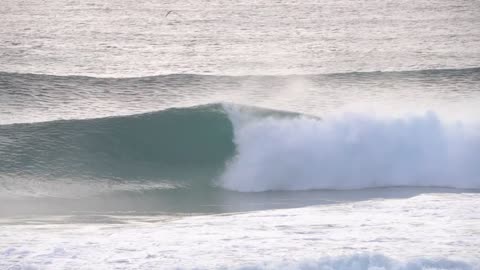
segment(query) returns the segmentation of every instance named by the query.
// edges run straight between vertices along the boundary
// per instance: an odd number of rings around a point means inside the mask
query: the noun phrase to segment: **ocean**
[[[411,0],[397,1],[270,0],[210,1],[97,0],[3,0],[0,9],[0,269],[259,269],[384,270],[480,269],[480,1]]]

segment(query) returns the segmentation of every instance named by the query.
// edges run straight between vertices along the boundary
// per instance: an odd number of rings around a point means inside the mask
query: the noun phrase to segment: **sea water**
[[[0,7],[0,204],[0,269],[480,269],[480,15],[480,4],[476,1],[252,1],[73,1],[6,0]]]

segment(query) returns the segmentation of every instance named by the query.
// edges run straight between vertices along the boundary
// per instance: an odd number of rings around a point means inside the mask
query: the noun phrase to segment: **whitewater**
[[[234,2],[215,0],[205,2],[132,0],[121,1],[5,0],[0,7],[0,195],[0,269],[210,269],[433,270],[480,270],[480,16],[480,4],[475,1],[349,1],[243,0]]]

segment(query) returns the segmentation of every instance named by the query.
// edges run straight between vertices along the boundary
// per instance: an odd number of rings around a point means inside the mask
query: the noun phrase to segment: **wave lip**
[[[480,136],[461,123],[449,124],[443,121],[433,112],[415,116],[407,116],[403,118],[381,118],[364,114],[347,114],[322,120],[305,118],[285,119],[267,118],[253,122],[246,123],[234,120],[239,117],[234,110],[230,115],[234,123],[237,154],[230,162],[220,180],[220,185],[231,190],[246,192],[254,192],[274,190],[350,189],[400,186],[443,187],[473,189],[480,189],[480,168],[478,164],[480,157]]]

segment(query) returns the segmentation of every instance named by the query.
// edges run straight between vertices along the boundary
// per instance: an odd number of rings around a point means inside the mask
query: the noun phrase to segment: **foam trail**
[[[227,189],[246,192],[254,192],[272,190],[348,189],[394,186],[424,186],[431,187],[480,188],[480,136],[470,124],[448,123],[432,112],[395,118],[382,118],[369,114],[356,114],[352,113],[329,117],[323,120],[300,117],[292,119],[281,119],[270,117],[253,121],[245,121],[243,116],[227,108],[235,129],[235,143],[237,147],[237,154],[228,166],[220,180],[220,184]]]
[[[235,269],[242,270],[261,270],[266,269],[289,270],[301,269],[302,270],[316,270],[320,269],[331,270],[349,270],[353,269],[358,270],[428,270],[473,270],[478,268],[465,262],[442,259],[418,259],[406,261],[397,261],[381,254],[355,254],[355,255],[332,257],[328,257],[317,259],[305,259],[293,261],[275,262],[268,262],[256,265],[247,266],[243,266]]]

